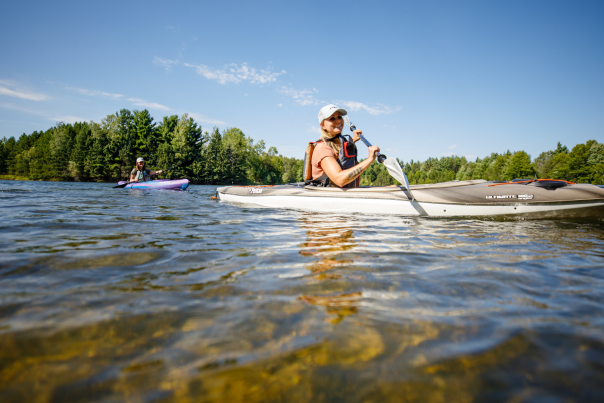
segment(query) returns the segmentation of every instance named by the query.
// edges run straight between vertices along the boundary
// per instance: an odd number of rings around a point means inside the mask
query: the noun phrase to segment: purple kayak
[[[125,186],[124,189],[142,189],[165,190],[186,190],[190,183],[189,179],[182,179],[174,180],[160,179],[144,182],[132,183]],[[122,185],[127,182],[121,181],[117,185]]]

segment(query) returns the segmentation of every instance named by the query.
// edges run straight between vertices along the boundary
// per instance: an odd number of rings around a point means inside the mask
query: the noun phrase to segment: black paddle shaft
[[[378,162],[383,163],[387,158],[386,156],[378,152],[377,155]],[[371,143],[368,142],[363,135],[359,134],[359,136],[361,140],[367,147],[371,147],[372,146]],[[350,127],[351,131],[357,130],[355,126],[351,124]]]

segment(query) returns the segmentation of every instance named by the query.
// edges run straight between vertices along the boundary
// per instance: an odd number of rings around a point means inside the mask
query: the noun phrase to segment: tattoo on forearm
[[[353,170],[353,171],[348,174],[348,178],[350,179],[354,179],[355,178],[361,174],[363,170],[361,167],[358,167]]]

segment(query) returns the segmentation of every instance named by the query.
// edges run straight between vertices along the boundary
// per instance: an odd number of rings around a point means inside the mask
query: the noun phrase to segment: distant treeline
[[[417,184],[434,183],[455,180],[483,179],[488,180],[509,180],[523,178],[537,178],[560,179],[581,183],[604,184],[604,144],[591,140],[583,144],[578,144],[570,151],[559,142],[555,150],[543,152],[533,160],[525,151],[507,152],[500,154],[494,153],[482,159],[478,158],[474,161],[469,161],[464,157],[454,156],[438,158],[429,158],[423,162],[411,160],[407,163],[399,162],[408,177],[410,184]],[[395,183],[382,164],[372,164],[361,178],[361,185],[386,185]]]
[[[186,114],[168,116],[156,124],[147,109],[142,111],[123,109],[117,113],[109,115],[99,123],[85,122],[70,124],[61,123],[47,130],[23,135],[17,140],[12,137],[0,140],[0,173],[1,177],[37,180],[89,181],[113,182],[127,178],[138,156],[145,158],[148,168],[157,170],[184,163],[182,167],[160,176],[164,178],[186,177],[199,184],[276,184],[302,181],[303,160],[280,156],[275,147],[266,148],[264,141],[255,142],[236,127],[221,132],[216,127],[210,132],[203,132],[200,126]],[[412,184],[434,183],[452,180],[482,179],[491,180],[506,180],[537,177],[568,180],[574,182],[602,184],[604,179],[604,144],[591,140],[583,144],[577,144],[571,151],[559,143],[555,150],[543,152],[534,160],[524,151],[498,153],[470,162],[464,157],[454,156],[407,162],[399,161]],[[395,183],[383,165],[375,163],[361,176],[361,185],[387,185]]]
[[[109,115],[99,123],[89,122],[70,124],[60,123],[48,130],[21,135],[18,140],[11,138],[0,140],[0,175],[9,175],[16,178],[38,180],[89,181],[112,182],[128,178],[138,156],[147,160],[147,167],[155,170],[164,169],[185,162],[183,166],[159,177],[168,178],[186,177],[199,184],[275,184],[301,180],[302,160],[280,156],[273,146],[267,150],[263,140],[256,143],[235,127],[221,132],[216,127],[209,133],[204,131],[188,114],[167,116],[159,123],[154,122],[148,110],[138,111],[123,109],[117,113]]]

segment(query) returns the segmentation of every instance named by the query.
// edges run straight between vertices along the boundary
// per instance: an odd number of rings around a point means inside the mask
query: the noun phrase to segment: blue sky
[[[285,156],[302,158],[306,143],[318,138],[318,109],[329,102],[347,108],[351,121],[386,154],[408,161],[453,154],[477,158],[496,152],[526,150],[533,158],[543,151],[554,149],[558,140],[569,147],[593,139],[604,143],[604,1],[527,1],[302,1],[198,1],[11,2],[3,5],[0,35],[0,138],[47,129],[59,121],[99,120],[121,109],[148,109],[158,122],[165,115],[190,113],[204,129],[237,127],[256,140],[262,139]]]

